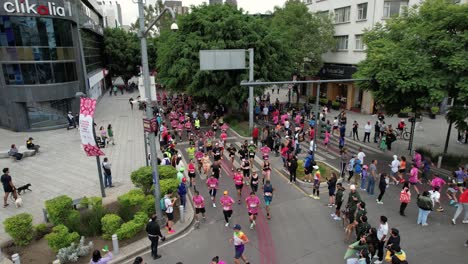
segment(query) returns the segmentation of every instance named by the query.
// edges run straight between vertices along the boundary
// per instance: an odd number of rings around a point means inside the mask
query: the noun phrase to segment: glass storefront
[[[66,113],[71,110],[71,103],[70,99],[66,99],[62,100],[57,100],[45,102],[37,102],[27,103],[26,105],[30,127],[33,128],[40,128],[53,126],[62,125],[67,123]]]
[[[76,62],[72,34],[72,22],[60,19],[36,17],[8,16],[0,16],[0,60],[2,64],[6,85],[24,85],[47,84],[77,81]]]
[[[83,49],[86,65],[87,73],[90,73],[98,69],[102,69],[104,60],[103,55],[103,37],[99,35],[86,30],[81,30],[80,32],[82,39]]]

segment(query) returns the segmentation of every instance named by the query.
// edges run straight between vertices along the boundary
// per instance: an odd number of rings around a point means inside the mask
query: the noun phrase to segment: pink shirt
[[[223,210],[227,211],[232,210],[232,206],[234,203],[235,202],[232,197],[228,196],[222,196],[220,199],[220,203],[222,204],[223,208]]]
[[[179,130],[182,130],[183,128],[183,124],[181,123],[180,122],[177,126],[178,131]]]
[[[226,133],[222,133],[220,136],[220,138],[224,141],[226,141],[227,137],[227,134]]]
[[[204,157],[204,153],[200,151],[197,151],[195,154],[196,159],[199,160],[203,158]]]
[[[260,201],[258,197],[257,196],[251,197],[253,196],[248,196],[245,201],[248,207],[248,212],[254,214],[258,213],[259,205],[260,205]]]
[[[243,175],[240,173],[235,173],[234,176],[235,185],[242,185],[243,183]]]
[[[301,117],[300,115],[296,115],[295,118],[295,123],[298,124],[300,123]]]
[[[410,171],[410,175],[409,182],[414,183],[418,182],[418,169],[415,167],[413,167]]]
[[[171,125],[173,128],[178,126],[178,121],[175,119],[171,121]]]
[[[271,150],[268,146],[264,145],[266,146],[261,147],[260,151],[265,155],[270,155],[268,154],[272,151]]]
[[[186,122],[185,124],[185,128],[187,129],[191,129],[191,123],[190,122]]]
[[[204,200],[203,196],[199,195],[197,196],[193,196],[192,200],[193,200],[194,203],[196,208],[203,208],[205,207]]]
[[[439,191],[441,187],[447,183],[443,180],[443,179],[439,177],[435,177],[431,182],[432,187],[439,187]]]
[[[191,173],[195,173],[195,165],[193,163],[189,163],[188,167],[188,171]]]
[[[206,182],[207,186],[211,189],[217,189],[218,187],[218,180],[215,178],[209,177],[211,178],[208,178]]]
[[[330,134],[327,130],[325,133],[325,136],[324,143],[328,143],[329,142]]]

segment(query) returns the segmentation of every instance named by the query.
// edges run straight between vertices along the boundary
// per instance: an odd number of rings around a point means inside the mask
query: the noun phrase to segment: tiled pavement
[[[9,236],[4,232],[3,221],[7,218],[16,214],[26,212],[31,213],[34,217],[34,223],[43,222],[42,209],[46,200],[65,194],[74,199],[84,196],[100,196],[100,191],[96,163],[96,159],[92,157],[87,157],[81,148],[78,129],[68,131],[64,129],[29,133],[18,133],[0,129],[0,143],[1,149],[7,149],[11,144],[24,145],[27,137],[32,136],[36,144],[41,145],[41,152],[36,156],[24,158],[21,162],[16,162],[10,159],[0,159],[0,168],[9,167],[16,188],[27,183],[32,183],[32,192],[27,192],[22,195],[24,207],[16,209],[12,200],[7,208],[0,208],[0,244],[9,240]],[[128,99],[135,94],[118,95],[110,97],[107,93],[98,103],[95,118],[98,128],[102,125],[106,127],[110,122],[114,129],[116,145],[105,148],[104,152],[112,164],[113,180],[116,187],[106,190],[107,197],[104,202],[111,200],[132,188],[131,180],[129,176],[132,171],[145,165],[142,119],[143,113],[135,109],[131,111]]]

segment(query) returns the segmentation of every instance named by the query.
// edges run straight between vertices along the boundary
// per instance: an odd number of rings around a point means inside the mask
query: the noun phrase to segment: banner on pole
[[[101,156],[105,155],[101,150],[96,144],[96,142],[93,131],[93,124],[94,126],[93,118],[96,106],[96,100],[89,98],[81,98],[80,105],[79,127],[82,145],[85,152],[88,156]]]

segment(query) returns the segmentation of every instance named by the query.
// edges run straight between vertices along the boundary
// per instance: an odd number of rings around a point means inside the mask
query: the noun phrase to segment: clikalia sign
[[[33,0],[6,0],[3,4],[3,8],[5,12],[10,13],[28,14],[35,15],[53,16],[64,17],[71,17],[72,15],[71,3],[67,1],[63,1],[62,4],[57,4],[59,3],[49,1]]]

